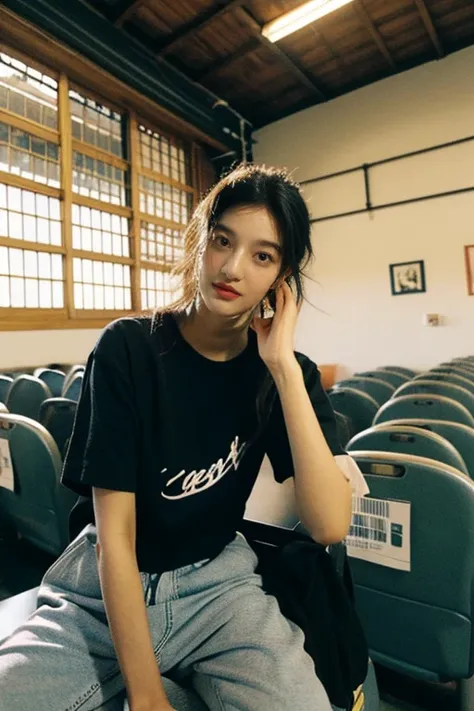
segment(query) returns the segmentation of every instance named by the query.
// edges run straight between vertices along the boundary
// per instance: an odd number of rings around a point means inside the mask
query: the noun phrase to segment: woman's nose
[[[239,253],[234,253],[227,259],[222,268],[222,272],[228,279],[239,280],[243,278],[243,255],[237,254]]]

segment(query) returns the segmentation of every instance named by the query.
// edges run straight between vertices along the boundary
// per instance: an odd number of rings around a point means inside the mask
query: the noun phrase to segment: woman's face
[[[281,242],[276,225],[272,217],[264,207],[240,206],[225,211],[220,217],[210,235],[202,260],[199,283],[201,297],[210,312],[227,317],[236,317],[252,311],[263,299],[274,285],[281,271]]]

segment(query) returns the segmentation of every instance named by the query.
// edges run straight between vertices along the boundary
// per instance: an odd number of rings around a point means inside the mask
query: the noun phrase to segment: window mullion
[[[65,301],[69,319],[75,318],[73,287],[72,236],[72,143],[68,80],[65,74],[61,73],[58,86],[58,103],[60,139],[60,182],[62,194],[61,208],[63,244],[66,250],[65,259]]]

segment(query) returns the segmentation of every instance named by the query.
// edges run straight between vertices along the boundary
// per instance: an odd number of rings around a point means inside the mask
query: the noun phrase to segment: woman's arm
[[[340,541],[347,535],[351,520],[352,489],[350,484],[339,468],[327,444],[305,386],[302,370],[296,358],[283,367],[274,369],[272,374],[279,394],[291,449],[295,475],[295,491],[299,515],[304,526],[316,541],[326,545]]]
[[[296,358],[293,347],[294,334],[298,310],[293,294],[287,283],[283,282],[276,292],[275,314],[272,319],[254,319],[253,326],[257,333],[259,353],[271,373],[279,394],[292,455],[298,512],[304,526],[316,541],[326,545],[340,541],[348,534],[351,518],[352,488],[337,464],[323,434],[305,385],[302,370]]]
[[[135,494],[93,487],[93,496],[98,538],[97,553],[100,579],[103,597],[111,634],[126,687],[131,711],[167,711],[172,709],[166,695],[153,649],[135,551],[136,535],[135,510]]]

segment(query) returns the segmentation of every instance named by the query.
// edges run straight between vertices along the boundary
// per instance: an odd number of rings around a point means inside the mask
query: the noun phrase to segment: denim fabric
[[[144,597],[156,658],[172,703],[178,711],[269,711],[331,711],[329,700],[314,671],[313,662],[303,647],[303,632],[281,615],[276,599],[263,593],[260,576],[255,573],[257,558],[243,536],[239,533],[216,559],[201,561],[160,575],[141,573]],[[89,524],[44,575],[38,597],[38,610],[0,646],[0,711],[116,711],[124,706],[124,685],[110,635],[102,598],[95,551],[96,529]]]

